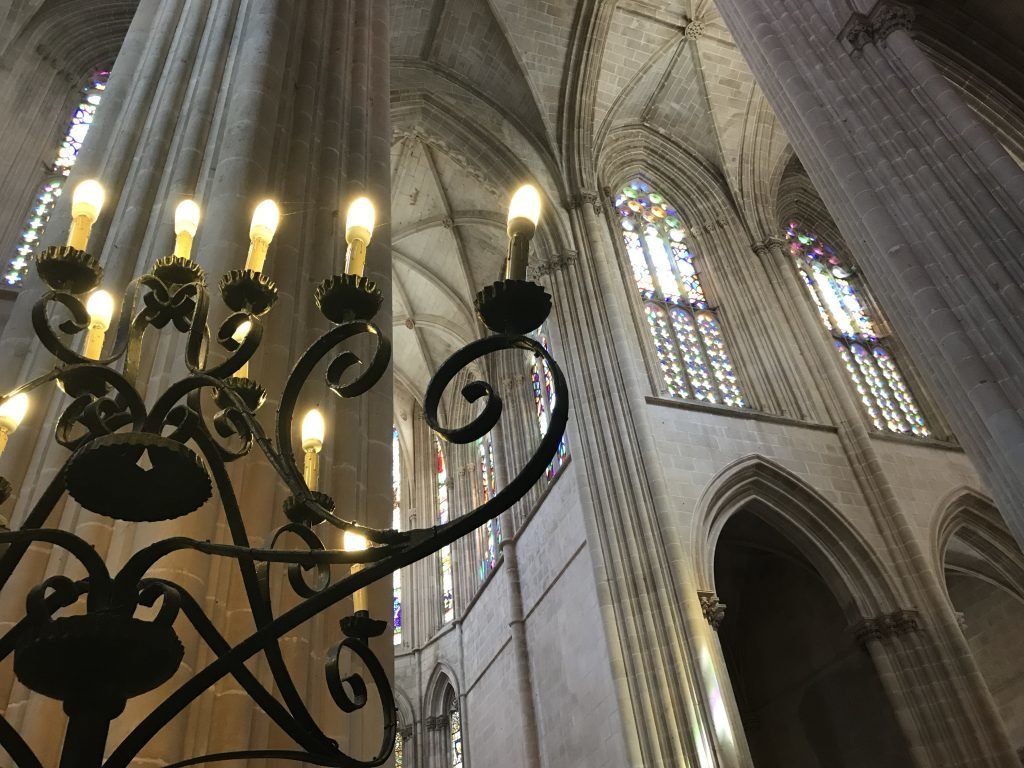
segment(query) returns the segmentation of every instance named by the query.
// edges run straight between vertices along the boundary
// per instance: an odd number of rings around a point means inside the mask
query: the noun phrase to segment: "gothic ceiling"
[[[572,193],[561,184],[568,164],[565,135],[571,125],[586,126],[583,151],[598,159],[618,131],[637,130],[657,136],[719,181],[725,196],[756,210],[745,198],[774,199],[774,187],[787,157],[787,140],[763,100],[711,0],[392,0],[393,196],[396,368],[400,391],[421,394],[430,373],[454,346],[478,334],[471,310],[473,292],[498,274],[505,244],[504,219],[508,196],[518,181],[535,179],[555,204]],[[625,180],[605,177],[599,166],[589,189]],[[573,80],[594,98],[565,98]],[[591,54],[576,55],[582,44]]]

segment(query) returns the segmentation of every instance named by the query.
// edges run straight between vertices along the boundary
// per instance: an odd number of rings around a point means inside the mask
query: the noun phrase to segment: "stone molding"
[[[959,629],[962,633],[966,634],[967,630],[967,622],[966,617],[964,612],[958,611],[954,613]]]
[[[530,265],[528,272],[528,278],[533,280],[550,275],[576,263],[578,255],[576,251],[570,250],[566,250]]]
[[[899,29],[910,29],[914,19],[914,11],[906,6],[886,0],[879,0],[869,14],[853,13],[840,32],[839,39],[852,52],[859,52],[868,44],[882,42],[893,32]]]
[[[865,646],[872,641],[880,641],[919,632],[921,629],[918,611],[911,609],[903,609],[890,613],[863,619],[851,629],[858,644]]]
[[[398,733],[401,737],[403,741],[407,743],[409,741],[414,737],[414,729],[411,725],[398,728]]]
[[[721,624],[724,619],[726,610],[726,604],[722,603],[717,595],[712,592],[698,591],[698,597],[703,615],[713,630],[718,631]]]

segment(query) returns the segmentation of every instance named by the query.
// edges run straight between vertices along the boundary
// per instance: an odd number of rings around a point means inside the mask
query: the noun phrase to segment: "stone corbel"
[[[712,592],[698,591],[698,596],[703,616],[706,619],[713,630],[717,632],[725,616],[726,604],[722,603],[717,595]]]

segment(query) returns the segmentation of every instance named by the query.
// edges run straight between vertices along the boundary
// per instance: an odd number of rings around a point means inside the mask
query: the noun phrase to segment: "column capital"
[[[414,737],[414,729],[412,725],[409,725],[398,728],[398,734],[402,737],[403,742],[407,742]]]
[[[863,619],[854,625],[851,629],[855,639],[859,645],[866,647],[869,642],[885,640],[910,634],[920,631],[919,611],[911,609],[901,609],[890,613]]]
[[[447,731],[448,725],[448,718],[444,715],[430,716],[423,721],[428,731]]]
[[[713,592],[699,591],[697,593],[703,615],[713,630],[718,631],[721,624],[724,619],[726,608],[726,604],[722,603],[717,595]]]
[[[914,18],[914,11],[910,7],[887,0],[879,0],[868,15],[857,12],[853,13],[840,31],[839,38],[852,52],[860,52],[867,44],[883,42],[893,31],[911,28]]]
[[[528,275],[531,279],[535,279],[549,275],[559,271],[575,263],[579,254],[573,250],[567,250],[560,253],[555,254],[544,260],[539,261],[531,265],[528,271]]]
[[[765,247],[772,249],[776,248],[783,249],[787,246],[787,241],[781,238],[773,236],[769,236],[763,242]]]
[[[578,190],[567,199],[565,207],[569,210],[575,210],[586,205],[592,205],[595,214],[601,214],[601,197],[597,191],[591,190]]]
[[[763,259],[769,257],[769,246],[765,243],[758,243],[756,242],[751,245],[751,249],[758,257]]]

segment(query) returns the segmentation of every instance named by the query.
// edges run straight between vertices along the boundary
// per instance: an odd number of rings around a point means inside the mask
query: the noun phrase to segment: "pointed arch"
[[[461,699],[461,688],[457,677],[451,667],[445,661],[438,661],[432,670],[425,685],[422,712],[425,717],[446,715],[445,709],[452,693],[457,699]]]
[[[943,577],[947,570],[966,573],[997,585],[1024,602],[1024,556],[990,497],[970,487],[964,486],[950,493],[943,501],[932,527],[932,559],[936,574],[945,586],[946,581]],[[950,546],[954,538],[959,539],[978,554],[978,559],[970,561],[962,557],[950,559]]]
[[[865,540],[823,496],[790,471],[759,454],[753,454],[729,464],[709,483],[697,504],[694,519],[694,538],[699,582],[714,592],[714,564],[717,542],[727,521],[741,510],[751,511],[782,534],[804,555],[830,587],[852,623],[862,618],[889,612],[899,607],[889,574]]]

